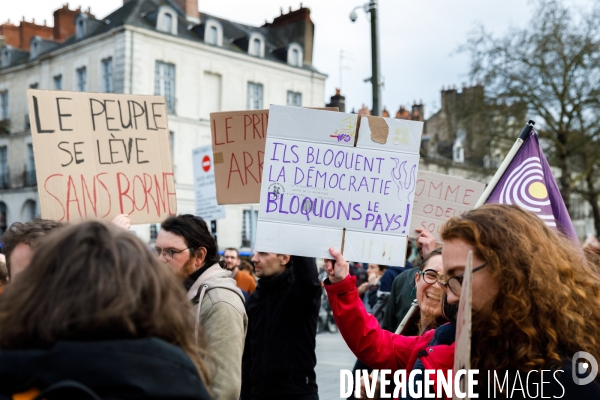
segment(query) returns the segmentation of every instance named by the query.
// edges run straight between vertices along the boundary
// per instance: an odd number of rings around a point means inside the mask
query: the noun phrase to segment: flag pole
[[[486,202],[490,195],[508,167],[526,139],[528,138],[535,123],[533,120],[529,120],[525,127],[519,136],[509,152],[495,174],[492,179],[487,186],[485,190],[476,204],[474,208],[478,208]]]

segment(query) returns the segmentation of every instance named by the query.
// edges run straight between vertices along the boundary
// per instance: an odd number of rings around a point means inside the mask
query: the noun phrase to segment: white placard
[[[358,125],[358,115],[271,105],[264,160],[256,241],[256,250],[314,257],[330,257],[328,247],[335,246],[343,248],[345,256],[352,261],[377,263],[389,265],[404,265],[406,240],[409,230],[419,163],[419,146],[423,123],[375,117],[361,118]]]

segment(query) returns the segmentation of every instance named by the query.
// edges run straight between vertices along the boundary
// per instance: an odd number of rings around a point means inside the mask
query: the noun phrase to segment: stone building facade
[[[308,7],[282,14],[262,27],[249,26],[199,12],[197,0],[125,0],[122,6],[103,19],[98,19],[88,11],[72,10],[65,6],[54,13],[54,24],[52,28],[23,21],[17,26],[7,23],[0,26],[0,59],[0,232],[13,222],[29,220],[39,213],[38,199],[26,94],[28,88],[60,90],[138,94],[156,94],[164,96],[168,105],[178,207],[178,213],[195,213],[193,182],[192,149],[210,143],[209,113],[219,111],[267,108],[272,104],[317,107],[323,107],[325,75],[312,67],[313,27]],[[227,205],[227,218],[216,222],[220,247],[240,247],[249,235],[250,205]],[[133,229],[144,240],[150,243],[157,230],[157,226],[137,225]]]

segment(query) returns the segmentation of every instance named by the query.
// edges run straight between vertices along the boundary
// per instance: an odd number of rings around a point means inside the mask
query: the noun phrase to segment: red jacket
[[[405,368],[407,378],[419,357],[425,369],[439,369],[445,372],[453,369],[455,344],[428,346],[434,335],[434,330],[425,331],[422,336],[412,337],[398,335],[381,329],[376,318],[367,313],[359,297],[355,282],[357,278],[349,276],[337,284],[325,284],[332,311],[340,332],[349,347],[359,360],[375,369],[389,369],[393,371]],[[434,383],[434,394],[438,391]]]

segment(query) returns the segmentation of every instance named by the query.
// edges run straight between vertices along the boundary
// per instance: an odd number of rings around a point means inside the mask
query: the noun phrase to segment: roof
[[[278,36],[273,28],[268,26],[262,27],[256,27],[239,23],[204,13],[200,14],[200,24],[194,25],[187,20],[184,13],[171,0],[130,0],[101,20],[88,17],[89,23],[85,36],[79,39],[74,35],[52,48],[48,47],[41,49],[38,58],[44,54],[59,49],[68,47],[76,43],[107,32],[121,26],[132,26],[157,32],[166,35],[170,34],[156,29],[156,14],[161,6],[168,6],[174,9],[177,13],[178,22],[177,27],[177,37],[195,42],[204,43],[203,36],[204,23],[209,19],[216,20],[223,27],[223,44],[220,48],[240,54],[247,54],[247,46],[238,39],[247,38],[253,33],[260,33],[265,41],[265,50],[263,59],[288,65],[278,54],[289,45],[285,38]],[[11,62],[10,67],[29,62],[28,57],[19,57],[18,61]],[[319,73],[313,66],[304,64],[301,69],[308,70]]]

